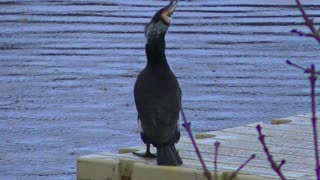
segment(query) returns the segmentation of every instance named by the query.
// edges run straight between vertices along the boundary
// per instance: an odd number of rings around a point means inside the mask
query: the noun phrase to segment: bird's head
[[[175,10],[177,6],[178,0],[171,0],[169,4],[165,7],[159,10],[152,18],[150,22],[146,25],[145,30],[145,34],[148,40],[157,39],[164,37],[170,25],[171,21],[171,17]]]

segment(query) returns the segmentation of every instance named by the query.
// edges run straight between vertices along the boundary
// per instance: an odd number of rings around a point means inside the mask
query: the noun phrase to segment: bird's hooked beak
[[[169,4],[165,7],[165,9],[161,15],[165,23],[170,24],[171,20],[171,17],[175,10],[177,6],[179,0],[171,0]]]

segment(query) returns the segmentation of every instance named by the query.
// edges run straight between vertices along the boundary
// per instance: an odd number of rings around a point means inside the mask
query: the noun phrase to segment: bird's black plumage
[[[141,138],[147,146],[146,155],[151,155],[149,149],[150,144],[153,144],[157,149],[157,161],[159,165],[179,165],[183,163],[178,153],[175,148],[174,144],[177,143],[180,137],[179,119],[179,115],[181,108],[181,90],[176,77],[170,68],[165,55],[165,37],[170,21],[169,21],[172,13],[172,1],[168,6],[160,10],[155,14],[150,22],[146,27],[146,32],[147,42],[145,46],[147,61],[147,65],[140,73],[137,78],[134,89],[134,94],[136,106],[138,112],[139,122],[141,126]]]

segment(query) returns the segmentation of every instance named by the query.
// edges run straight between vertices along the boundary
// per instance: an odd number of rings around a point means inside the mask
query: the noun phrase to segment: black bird
[[[153,17],[145,29],[145,33],[147,40],[147,42],[145,46],[147,61],[146,67],[141,71],[137,78],[134,89],[134,94],[136,106],[138,114],[138,120],[141,130],[141,138],[146,145],[146,152],[142,154],[134,153],[136,154],[148,157],[156,157],[150,151],[150,144],[154,145],[157,149],[157,165],[179,165],[183,163],[176,149],[174,144],[179,141],[180,137],[179,115],[181,108],[181,90],[176,77],[170,68],[166,58],[165,51],[166,44],[165,41],[165,36],[170,24],[171,17],[177,5],[178,0],[171,0],[169,5],[159,10]]]

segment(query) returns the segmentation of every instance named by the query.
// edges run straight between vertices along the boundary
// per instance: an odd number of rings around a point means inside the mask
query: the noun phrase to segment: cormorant
[[[170,68],[165,55],[165,36],[170,24],[171,17],[177,5],[178,0],[171,0],[171,2],[165,7],[159,10],[153,17],[145,29],[145,33],[147,40],[145,47],[147,62],[146,66],[140,73],[137,78],[134,89],[134,94],[136,106],[138,114],[138,120],[141,132],[140,131],[141,138],[146,145],[146,152],[142,154],[134,153],[147,157],[156,157],[150,151],[150,144],[154,145],[157,149],[157,165],[179,165],[183,163],[176,149],[174,144],[178,142],[180,138],[179,114],[181,109],[181,90],[176,77]]]

